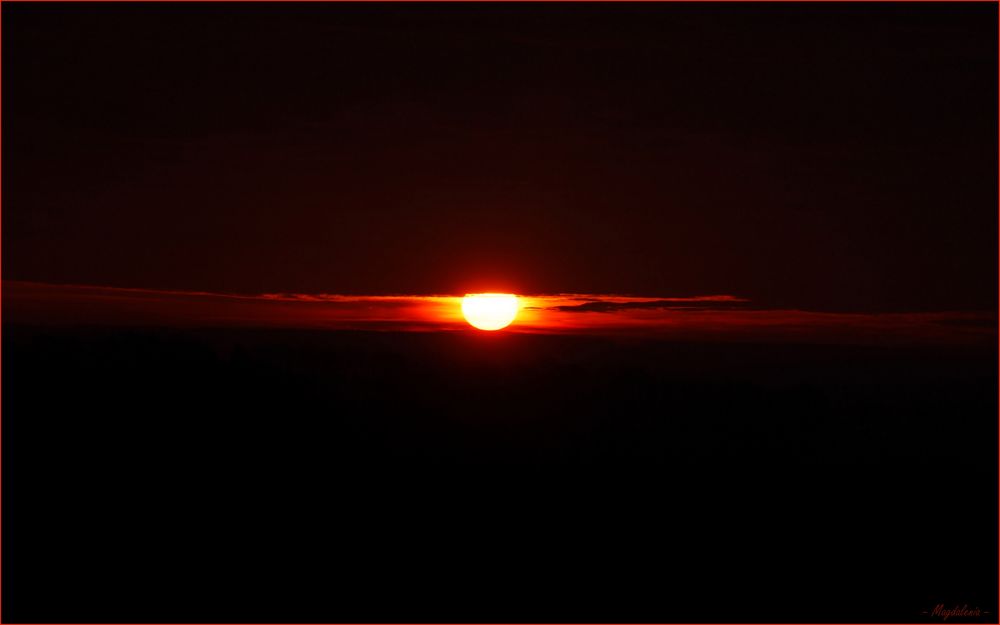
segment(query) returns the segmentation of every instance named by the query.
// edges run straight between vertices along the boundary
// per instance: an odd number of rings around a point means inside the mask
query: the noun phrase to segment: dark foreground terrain
[[[997,621],[997,356],[995,344],[980,348],[672,343],[504,334],[189,330],[44,329],[10,325],[3,327],[3,621],[8,622],[408,622],[435,621],[937,622],[924,611],[964,605],[990,612],[977,621]]]

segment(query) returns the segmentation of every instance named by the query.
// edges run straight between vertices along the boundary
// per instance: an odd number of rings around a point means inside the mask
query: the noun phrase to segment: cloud
[[[839,342],[885,343],[890,342],[939,342],[984,343],[996,341],[997,319],[995,311],[908,312],[872,314],[750,308],[746,299],[730,295],[652,298],[591,294],[522,295],[522,309],[508,333],[615,335],[680,341]],[[279,293],[248,295],[4,281],[3,286],[3,313],[5,322],[30,324],[195,327],[278,327],[333,330],[410,331],[470,331],[461,314],[460,295],[356,295]]]
[[[641,299],[626,301],[620,301],[612,299],[600,299],[590,300],[580,304],[559,305],[549,309],[564,312],[598,312],[611,313],[625,310],[646,309],[712,310],[724,305],[734,306],[744,304],[749,300],[729,296],[702,296],[704,297],[681,298]]]

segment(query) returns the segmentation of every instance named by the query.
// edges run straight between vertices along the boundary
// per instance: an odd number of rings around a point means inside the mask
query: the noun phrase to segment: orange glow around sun
[[[499,330],[506,327],[512,323],[517,315],[519,308],[518,296],[511,294],[484,293],[480,294],[469,294],[464,297],[461,304],[462,312],[466,320],[474,327],[481,330],[492,331]]]

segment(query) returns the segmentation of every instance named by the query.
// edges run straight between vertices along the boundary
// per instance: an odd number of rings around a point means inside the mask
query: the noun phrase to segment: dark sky
[[[449,293],[482,290],[606,293],[658,296],[731,293],[764,305],[826,310],[996,309],[997,295],[997,6],[993,4],[473,4],[22,4],[3,2],[3,278],[16,280],[232,292]]]

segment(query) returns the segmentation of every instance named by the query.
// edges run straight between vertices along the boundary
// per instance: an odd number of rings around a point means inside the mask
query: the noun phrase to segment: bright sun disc
[[[518,296],[511,294],[485,293],[481,294],[467,294],[462,301],[462,311],[465,318],[473,327],[483,330],[492,331],[501,329],[509,325],[516,317],[519,307]]]

